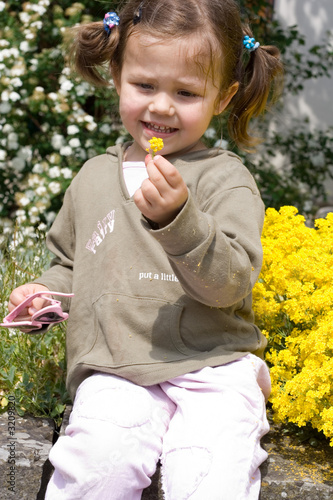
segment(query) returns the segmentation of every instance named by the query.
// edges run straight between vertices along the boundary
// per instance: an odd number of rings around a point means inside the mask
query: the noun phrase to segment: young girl
[[[48,236],[48,246],[55,255],[51,267],[34,283],[24,285],[11,292],[10,311],[32,293],[49,290],[75,294],[74,299],[62,299],[63,310],[70,310],[67,335],[68,387],[74,401],[69,427],[51,450],[50,459],[56,469],[45,494],[47,499],[138,500],[149,485],[159,459],[162,465],[162,485],[166,500],[257,500],[260,490],[259,466],[267,457],[259,442],[268,429],[264,405],[270,390],[269,372],[261,356],[267,342],[253,322],[251,291],[259,275],[262,258],[260,239],[265,211],[255,181],[236,155],[219,148],[207,149],[201,139],[213,116],[230,109],[229,133],[240,146],[248,147],[254,142],[248,133],[249,118],[263,112],[272,83],[282,73],[277,49],[254,42],[249,28],[241,24],[235,0],[129,0],[118,15],[109,12],[103,21],[80,26],[74,44],[75,67],[89,81],[99,86],[110,83],[100,70],[107,62],[118,94],[121,119],[134,141],[109,148],[105,154],[88,161],[67,190],[62,208]],[[163,156],[146,154],[153,136],[164,140]],[[43,306],[45,299],[37,298],[21,315],[31,314]]]

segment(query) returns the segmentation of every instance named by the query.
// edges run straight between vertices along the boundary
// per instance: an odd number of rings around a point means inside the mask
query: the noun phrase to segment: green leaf
[[[9,380],[12,385],[14,380],[16,369],[16,367],[15,366],[11,366],[8,374],[8,380]]]
[[[65,409],[65,405],[58,403],[60,404],[57,404],[51,413],[51,417],[53,418],[57,416],[62,414],[63,413]]]

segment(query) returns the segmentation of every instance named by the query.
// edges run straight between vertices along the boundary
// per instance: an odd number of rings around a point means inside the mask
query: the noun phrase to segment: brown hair
[[[243,26],[240,19],[239,8],[234,0],[127,0],[119,12],[120,24],[108,35],[104,28],[103,21],[86,24],[77,28],[72,50],[72,58],[75,68],[82,77],[97,86],[109,86],[109,78],[103,75],[102,69],[107,65],[112,68],[113,76],[120,77],[127,41],[130,35],[145,33],[158,39],[184,37],[198,32],[207,50],[207,43],[210,55],[209,70],[220,87],[220,94],[226,96],[232,85],[238,82],[239,86],[238,91],[231,100],[228,107],[229,111],[228,128],[231,137],[242,149],[248,149],[260,141],[247,133],[250,119],[259,115],[266,109],[269,96],[272,101],[280,94],[283,70],[277,47],[271,46],[262,46],[247,55],[243,45],[243,35],[253,36],[248,25]],[[200,62],[200,53],[197,60]]]

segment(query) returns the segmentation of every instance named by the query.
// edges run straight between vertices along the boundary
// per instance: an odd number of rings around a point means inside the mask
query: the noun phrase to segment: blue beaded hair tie
[[[103,22],[105,31],[106,31],[108,35],[111,33],[112,28],[119,25],[120,18],[119,17],[115,12],[108,12],[107,14],[106,12]]]
[[[256,42],[254,38],[251,38],[247,35],[245,35],[243,39],[243,44],[246,49],[250,52],[254,51],[260,46],[260,42]]]

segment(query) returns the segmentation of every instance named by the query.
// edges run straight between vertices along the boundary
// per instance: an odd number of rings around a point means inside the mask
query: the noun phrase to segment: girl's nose
[[[153,96],[148,108],[151,113],[155,113],[160,114],[171,116],[174,114],[175,110],[174,106],[172,101],[168,95],[164,93],[158,93]]]

